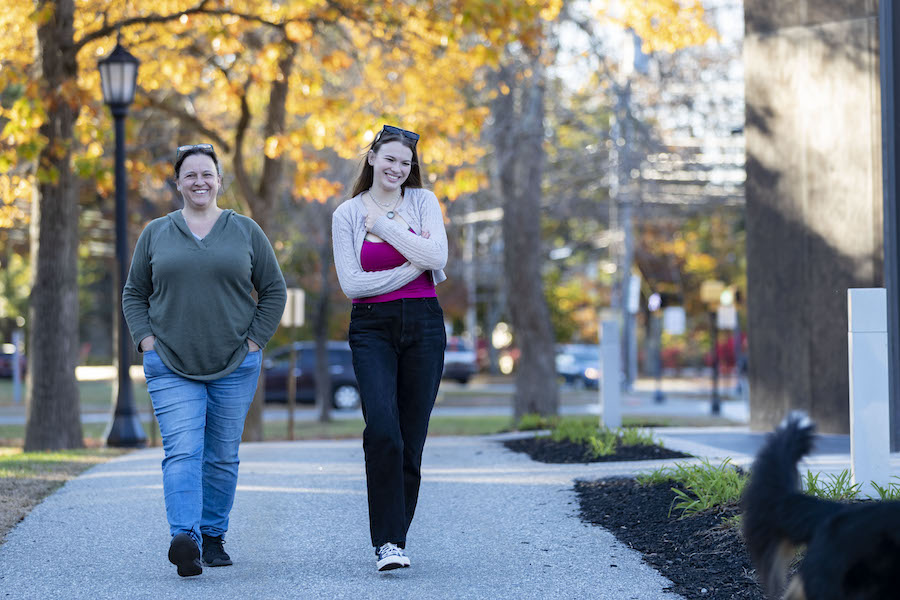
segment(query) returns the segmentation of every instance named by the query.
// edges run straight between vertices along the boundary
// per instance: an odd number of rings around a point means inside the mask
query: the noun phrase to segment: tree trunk
[[[250,192],[243,158],[242,145],[244,131],[249,123],[249,110],[247,102],[243,98],[242,107],[242,117],[236,138],[234,164],[239,187],[244,194],[250,208],[252,217],[263,230],[268,232],[270,227],[275,204],[281,189],[284,170],[284,158],[278,157],[265,159],[257,193]],[[296,51],[295,46],[288,44],[286,48],[286,54],[279,63],[282,76],[271,83],[267,117],[264,133],[266,138],[285,132],[286,106],[289,76]],[[264,437],[263,424],[264,417],[265,383],[264,370],[261,370],[256,393],[246,418],[242,439],[246,441],[262,441]]]
[[[543,69],[538,59],[531,61],[532,75],[520,92],[520,114],[517,114],[514,91],[498,97],[493,106],[496,131],[495,143],[498,175],[503,202],[504,262],[511,320],[516,344],[521,353],[516,371],[516,385],[513,402],[516,421],[525,414],[554,415],[558,413],[559,401],[555,369],[554,337],[541,277],[542,247],[540,233],[541,189],[544,159],[543,141],[544,95]],[[501,71],[501,77],[510,87],[514,75],[508,67]]]
[[[30,335],[28,355],[28,390],[25,450],[80,448],[84,445],[80,419],[79,396],[75,374],[78,352],[78,299],[77,276],[78,224],[78,181],[69,168],[71,139],[78,110],[57,94],[63,84],[73,82],[78,74],[73,39],[74,0],[54,0],[54,16],[38,27],[40,74],[47,93],[47,120],[39,131],[49,141],[39,157],[38,168],[44,182],[38,185],[38,196],[32,204],[31,244],[34,278],[30,301]]]
[[[324,423],[331,420],[332,392],[331,372],[329,366],[327,349],[329,316],[331,303],[330,297],[331,293],[330,272],[333,261],[331,238],[331,213],[330,204],[311,204],[307,208],[313,208],[319,217],[321,235],[317,240],[319,264],[320,288],[314,318],[313,328],[316,344],[317,359],[316,386],[316,404],[319,409],[319,421]]]

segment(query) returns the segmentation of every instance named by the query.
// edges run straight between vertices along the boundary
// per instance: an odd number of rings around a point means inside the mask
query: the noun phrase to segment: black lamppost
[[[717,311],[722,301],[723,294],[726,290],[723,282],[713,279],[702,281],[700,289],[700,300],[707,305],[709,311],[712,367],[711,415],[719,416],[721,412],[721,403],[718,386],[719,370],[718,335],[718,318]]]
[[[114,416],[107,439],[107,445],[119,447],[138,447],[146,445],[146,437],[135,407],[129,370],[131,363],[131,347],[121,303],[122,289],[127,276],[127,260],[128,254],[127,235],[125,149],[125,117],[134,97],[139,61],[117,42],[111,54],[99,62],[103,99],[110,108],[115,124],[115,188],[117,280],[115,284],[115,310],[118,315],[115,339],[118,346],[118,390]]]

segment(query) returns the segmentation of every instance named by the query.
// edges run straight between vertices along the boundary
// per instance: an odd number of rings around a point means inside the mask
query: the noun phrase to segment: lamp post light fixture
[[[146,436],[136,410],[129,371],[131,363],[131,341],[127,333],[127,327],[122,309],[122,290],[127,277],[127,259],[128,255],[126,197],[127,189],[125,163],[125,116],[134,98],[139,61],[118,43],[110,54],[99,62],[103,100],[109,106],[115,122],[115,202],[117,279],[115,283],[115,310],[118,315],[114,328],[118,351],[118,383],[114,416],[107,437],[107,445],[118,447],[140,447],[146,445]]]

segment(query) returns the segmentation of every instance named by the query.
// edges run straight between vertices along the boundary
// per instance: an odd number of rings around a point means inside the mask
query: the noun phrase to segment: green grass
[[[510,418],[498,416],[458,417],[432,417],[429,427],[429,436],[464,435],[488,435],[511,430]],[[362,418],[335,420],[325,423],[306,421],[294,421],[294,440],[322,439],[361,438],[364,427]],[[23,446],[25,427],[21,425],[0,425],[0,446]],[[89,423],[83,425],[83,435],[88,446],[100,446],[105,443],[104,434],[108,425],[104,423]],[[264,441],[277,441],[288,440],[286,419],[285,421],[265,421],[264,426]],[[143,423],[144,429],[150,444],[159,445],[159,432],[155,423]]]
[[[25,430],[25,425],[0,425],[0,447],[20,447],[24,444]],[[105,442],[104,434],[108,425],[105,423],[87,423],[82,425],[82,430],[85,443],[88,447],[95,447],[102,446]],[[159,436],[158,429],[154,423],[143,423],[144,430],[148,440],[152,440],[154,434],[158,444]]]
[[[488,435],[511,430],[510,418],[499,416],[458,417],[431,417],[428,436]],[[365,424],[362,419],[341,419],[325,423],[305,421],[296,421],[294,427],[294,440],[308,439],[361,438]],[[287,421],[265,422],[264,429],[264,440],[287,440]]]
[[[872,485],[879,495],[879,499],[883,501],[893,501],[900,500],[900,483],[892,481],[883,487],[873,481]],[[894,476],[891,479],[900,479],[900,477]]]
[[[734,505],[739,501],[750,475],[731,467],[731,458],[727,458],[718,465],[712,465],[706,458],[699,464],[678,463],[670,467],[663,467],[637,476],[636,480],[642,485],[652,485],[674,482],[682,485],[688,491],[672,488],[674,495],[672,510],[681,510],[681,518],[721,506]],[[862,485],[852,482],[852,473],[846,469],[836,474],[824,474],[807,471],[802,481],[803,493],[822,499],[843,502],[859,499]],[[900,500],[900,482],[893,481],[884,486],[871,482],[881,500]],[[740,520],[739,515],[725,525],[738,527]]]
[[[636,415],[634,416],[624,415],[622,420],[623,422],[623,427],[642,427],[646,428],[655,427],[700,427],[721,426],[738,425],[739,423],[722,417],[714,416],[693,417],[671,416]]]
[[[519,431],[541,430],[550,429],[549,438],[556,442],[567,441],[588,446],[587,454],[591,458],[613,455],[619,445],[633,446],[638,445],[658,445],[651,433],[639,427],[628,427],[611,430],[599,424],[597,417],[593,416],[563,417],[544,417],[534,414],[526,414],[521,417],[516,427]]]
[[[681,485],[688,491],[672,488],[675,497],[670,511],[677,509],[681,511],[681,517],[687,517],[720,506],[738,503],[748,479],[747,475],[733,468],[730,458],[726,458],[718,465],[713,465],[705,458],[700,464],[678,463],[670,467],[664,467],[636,478],[638,482],[644,485],[661,483],[671,481]]]
[[[802,483],[805,493],[824,499],[839,501],[853,500],[859,497],[861,487],[860,483],[853,484],[851,471],[845,469],[838,474],[828,474],[825,478],[820,480],[821,474],[808,471]]]
[[[95,411],[111,410],[114,401],[113,390],[114,381],[105,380],[98,381],[78,381],[79,395],[79,400],[82,410]],[[133,394],[136,405],[142,409],[148,409],[150,405],[149,396],[143,382],[132,382]],[[0,379],[0,406],[17,406],[13,402],[13,387],[10,379]],[[23,384],[23,398],[25,393]]]
[[[74,475],[92,466],[124,453],[121,449],[99,448],[46,452],[24,452],[20,448],[0,447],[0,478],[48,478],[55,479],[59,474]]]

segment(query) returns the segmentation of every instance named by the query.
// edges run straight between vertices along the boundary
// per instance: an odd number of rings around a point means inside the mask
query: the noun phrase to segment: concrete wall
[[[752,428],[771,429],[790,409],[805,409],[818,423],[821,432],[849,432],[846,288],[883,286],[880,106],[877,1],[746,0],[744,53],[746,89],[748,308]]]

